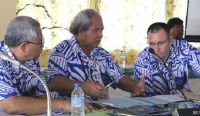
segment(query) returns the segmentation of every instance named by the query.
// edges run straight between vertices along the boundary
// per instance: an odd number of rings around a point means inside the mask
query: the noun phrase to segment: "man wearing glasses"
[[[11,63],[11,62],[0,59],[0,112],[2,112],[1,110],[9,114],[22,114],[33,115],[37,114],[46,113],[47,106],[46,103],[47,101],[45,95],[45,90],[41,82],[36,77],[20,67],[16,65]],[[0,42],[0,51],[9,56],[14,60],[18,61],[34,72],[42,78],[42,74],[39,67],[38,58],[42,50],[43,44],[43,39],[42,33],[39,22],[34,19],[30,17],[24,16],[18,16],[13,19],[8,26],[5,35],[4,41]],[[69,113],[70,109],[70,101],[65,100],[52,100],[51,105],[52,111],[59,110],[68,111]]]
[[[180,91],[191,91],[188,84],[188,71],[189,69],[195,73],[196,75],[200,77],[200,52],[195,48],[189,44],[188,45],[187,41],[183,40],[172,41],[172,36],[170,36],[170,30],[167,24],[160,22],[156,22],[158,23],[153,23],[148,29],[147,34],[147,38],[149,46],[149,47],[145,48],[139,55],[134,64],[134,73],[137,79],[141,79],[140,78],[142,74],[145,76],[145,95],[148,96],[157,95],[176,94]]]

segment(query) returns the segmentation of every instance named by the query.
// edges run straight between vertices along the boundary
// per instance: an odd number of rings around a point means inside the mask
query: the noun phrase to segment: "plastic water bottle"
[[[83,90],[82,90],[80,85],[79,83],[75,83],[74,86],[74,88],[71,94],[71,110],[72,110],[71,112],[71,116],[85,116],[84,107],[84,95]]]
[[[126,66],[125,61],[125,55],[124,50],[122,50],[120,51],[120,55],[119,59],[120,57],[119,66],[123,69],[125,69],[125,64]]]

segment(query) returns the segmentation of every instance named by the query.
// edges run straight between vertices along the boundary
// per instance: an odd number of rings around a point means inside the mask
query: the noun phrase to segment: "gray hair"
[[[40,28],[40,23],[36,20],[30,17],[26,16],[18,16],[16,17],[10,21],[10,22],[7,28],[4,39],[5,44],[7,44],[9,48],[10,47],[15,47],[19,45],[20,43],[25,41],[32,42],[37,36],[36,29],[39,28]]]
[[[69,26],[69,31],[74,35],[79,35],[77,34],[81,31],[87,31],[91,25],[92,23],[92,18],[95,16],[99,17],[100,18],[101,18],[100,14],[96,11],[92,9],[87,9],[80,11],[74,18],[71,23],[70,28]]]

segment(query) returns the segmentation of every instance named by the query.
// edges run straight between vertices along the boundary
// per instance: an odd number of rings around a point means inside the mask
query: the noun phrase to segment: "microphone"
[[[164,66],[166,65],[162,58],[158,55],[156,54],[153,48],[149,48],[149,50],[148,50],[150,53],[155,55],[163,62]],[[166,67],[167,69],[169,68],[167,67]]]
[[[155,53],[154,49],[150,48],[149,49],[148,51],[152,54],[156,55],[162,62],[165,68],[167,69],[171,76],[175,78],[171,71],[168,67],[164,61],[160,56]],[[181,86],[178,82],[178,85],[176,82],[176,87],[180,92],[183,96],[185,100],[186,99],[187,99],[183,91],[180,89],[184,88],[182,87]],[[165,80],[166,80],[166,79],[165,78]]]
[[[47,86],[43,80],[42,80],[40,76],[39,76],[31,70],[29,69],[18,61],[13,59],[9,56],[6,54],[2,52],[0,52],[0,58],[3,60],[8,61],[14,64],[19,66],[29,72],[35,76],[40,80],[44,87],[47,95],[47,116],[51,116],[51,104],[50,93]]]
[[[148,51],[152,54],[156,54],[154,50],[155,49],[149,48]]]
[[[14,60],[10,57],[4,53],[2,52],[0,52],[0,58],[3,60],[5,60],[17,65],[21,65],[20,64],[18,61]]]
[[[166,64],[165,63],[160,56],[155,53],[154,49],[150,48],[148,50],[151,54],[155,55],[161,60],[165,67]],[[165,81],[165,84],[168,90],[169,90],[169,86],[167,81],[166,78],[164,78],[161,74],[159,67],[158,68],[159,72],[161,76],[161,78],[163,81],[164,83]],[[169,93],[167,90],[167,95]],[[167,69],[168,71],[168,66]]]
[[[164,61],[160,56],[155,53],[154,49],[150,48],[149,49],[148,51],[152,54],[156,55],[162,62],[164,66],[169,72],[171,76],[173,76],[170,70]]]

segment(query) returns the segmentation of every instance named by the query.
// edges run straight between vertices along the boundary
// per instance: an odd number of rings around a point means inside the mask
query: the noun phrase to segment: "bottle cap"
[[[74,83],[74,88],[79,88],[80,87],[80,83]]]

